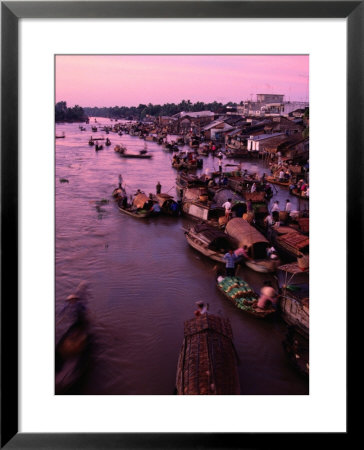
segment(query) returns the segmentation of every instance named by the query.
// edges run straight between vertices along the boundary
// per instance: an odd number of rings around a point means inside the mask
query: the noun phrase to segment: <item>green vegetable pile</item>
[[[246,305],[244,304],[244,300],[252,301],[252,300],[256,299],[256,295],[249,285],[243,280],[237,277],[226,277],[218,284],[222,290],[226,293],[235,304],[238,308],[247,311],[251,311],[253,310],[252,306]]]

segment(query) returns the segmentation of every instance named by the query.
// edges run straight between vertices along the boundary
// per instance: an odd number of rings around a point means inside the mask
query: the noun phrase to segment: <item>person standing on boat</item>
[[[286,202],[285,210],[288,214],[289,216],[292,210],[292,205],[289,199],[287,199]]]
[[[223,204],[222,207],[225,208],[225,216],[228,220],[231,214],[232,204],[231,202],[233,200],[230,198],[229,197],[228,201]]]
[[[122,187],[122,176],[123,175],[119,174],[119,189],[123,188]]]
[[[158,182],[156,186],[156,194],[160,194],[161,192],[161,187],[162,187],[159,181]]]
[[[271,212],[273,213],[274,211],[278,211],[279,213],[279,201],[275,201],[272,208]]]
[[[223,257],[226,263],[226,275],[229,277],[233,277],[235,274],[235,264],[237,257],[234,253],[230,248],[229,252],[224,255],[224,257]]]
[[[252,193],[256,192],[257,188],[256,183],[253,183],[251,187],[251,193]]]

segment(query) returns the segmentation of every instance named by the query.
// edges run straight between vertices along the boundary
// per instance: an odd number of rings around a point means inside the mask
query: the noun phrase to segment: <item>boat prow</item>
[[[233,337],[230,320],[205,312],[184,323],[184,337],[177,365],[176,388],[178,395],[240,395],[240,390],[236,352],[232,341]]]

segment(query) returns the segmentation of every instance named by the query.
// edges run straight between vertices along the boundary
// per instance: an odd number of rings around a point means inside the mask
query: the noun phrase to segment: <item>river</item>
[[[183,322],[193,317],[196,300],[203,300],[209,303],[211,313],[219,313],[230,319],[234,336],[234,342],[240,362],[238,367],[242,395],[308,395],[308,382],[291,367],[282,347],[286,326],[279,318],[269,321],[262,321],[245,315],[218,292],[214,282],[214,262],[204,257],[189,247],[184,236],[183,227],[190,222],[185,218],[159,217],[140,221],[120,212],[111,195],[118,182],[118,175],[122,174],[128,195],[140,188],[146,193],[154,192],[158,180],[162,185],[162,191],[176,196],[175,185],[176,172],[171,166],[171,153],[166,152],[154,142],[147,142],[148,151],[154,155],[151,160],[123,159],[113,149],[116,144],[123,143],[131,151],[143,150],[144,140],[127,135],[108,134],[113,145],[98,152],[88,145],[88,138],[105,136],[104,132],[91,132],[92,119],[85,132],[80,131],[79,124],[56,124],[56,136],[65,133],[65,139],[56,139],[56,171],[55,175],[56,199],[56,342],[68,324],[60,316],[67,296],[75,290],[80,281],[86,281],[88,286],[88,310],[94,341],[92,363],[78,393],[82,394],[123,395],[170,395],[174,393],[177,361],[183,337]],[[266,277],[242,266],[238,273],[258,291]],[[242,162],[244,168],[262,173],[269,171],[259,162]],[[289,192],[277,187],[278,192],[272,197],[283,206]],[[204,156],[204,168],[218,169],[217,159]],[[98,118],[97,126],[114,123],[106,119]],[[291,197],[292,204],[298,208],[297,198]],[[60,182],[60,178],[66,178],[68,182]],[[234,163],[231,159],[223,163]]]

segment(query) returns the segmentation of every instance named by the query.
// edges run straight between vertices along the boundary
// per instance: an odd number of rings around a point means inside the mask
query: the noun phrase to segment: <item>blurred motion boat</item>
[[[67,320],[71,323],[59,340],[55,349],[55,394],[72,394],[75,389],[77,390],[82,378],[86,375],[89,364],[92,342],[89,323],[85,301],[86,285],[83,281],[77,288],[75,293],[69,296],[66,300],[66,304],[62,314],[63,319]]]

